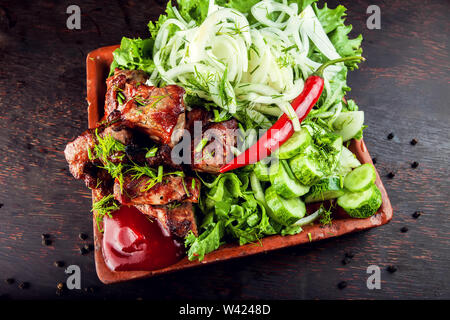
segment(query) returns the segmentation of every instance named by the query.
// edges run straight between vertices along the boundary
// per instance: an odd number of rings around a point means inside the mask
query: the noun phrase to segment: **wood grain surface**
[[[323,241],[135,282],[105,286],[97,279],[92,252],[81,256],[78,248],[93,242],[90,191],[70,176],[63,154],[65,144],[87,128],[85,57],[88,52],[99,47],[119,43],[122,36],[147,37],[146,23],[161,14],[164,1],[83,1],[79,4],[82,11],[81,30],[67,30],[65,10],[73,1],[0,1],[0,145],[3,155],[0,160],[0,297],[15,299],[315,299],[450,299],[448,266],[450,262],[450,182],[449,177],[450,139],[450,69],[449,64],[450,4],[447,0],[341,1],[348,9],[348,21],[354,25],[354,34],[364,33],[364,55],[367,59],[360,69],[350,74],[351,96],[366,113],[365,140],[387,189],[395,214],[390,224],[371,230]],[[55,261],[79,265],[82,273],[82,290],[65,290],[61,296],[56,295],[56,284],[66,280],[64,269],[53,266]],[[381,9],[381,30],[368,30],[365,23],[368,4],[378,4]],[[367,290],[368,265],[378,265],[381,269],[381,290]],[[346,266],[342,262],[345,252],[354,252],[354,257]],[[48,247],[41,243],[42,233],[48,233],[52,242]],[[349,285],[341,291],[336,285],[344,279]],[[417,220],[410,216],[417,210],[424,212]],[[391,273],[385,269],[390,265],[397,266],[397,272]],[[78,239],[80,231],[89,235],[87,240]],[[29,289],[19,289],[21,282],[29,282]],[[16,279],[12,285],[2,280],[8,278]],[[420,162],[416,170],[411,167],[412,161]],[[414,137],[419,141],[414,146],[409,143]],[[391,131],[395,136],[390,140],[386,137]],[[395,172],[393,179],[386,176],[389,172]],[[328,1],[334,7],[338,1]],[[399,231],[406,226],[409,232]]]

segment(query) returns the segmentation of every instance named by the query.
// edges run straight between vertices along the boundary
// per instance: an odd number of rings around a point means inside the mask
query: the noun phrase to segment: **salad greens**
[[[323,180],[330,177],[339,182],[360,163],[343,144],[353,138],[362,139],[364,115],[353,100],[342,100],[350,89],[347,84],[347,72],[358,67],[356,62],[341,63],[327,68],[324,74],[324,90],[318,102],[307,118],[301,125],[290,103],[302,90],[306,79],[324,62],[337,58],[361,55],[361,34],[353,39],[348,36],[353,26],[345,24],[346,8],[340,5],[333,9],[325,4],[321,6],[314,0],[178,0],[176,6],[169,1],[164,12],[157,21],[148,23],[150,35],[147,39],[135,39],[123,38],[119,49],[114,52],[111,75],[116,68],[145,70],[150,76],[146,84],[158,86],[177,84],[186,89],[185,103],[188,107],[201,106],[213,112],[217,122],[235,117],[246,140],[238,151],[243,151],[257,140],[254,129],[268,129],[284,112],[289,116],[296,132],[306,127],[311,138],[304,141],[297,141],[298,148],[293,148],[282,161],[289,178],[272,179],[267,163],[248,166],[235,172],[214,176],[202,176],[202,193],[199,204],[201,222],[198,237],[191,233],[185,239],[189,259],[203,259],[204,255],[214,250],[227,240],[237,240],[241,244],[257,242],[264,236],[276,234],[289,235],[301,232],[303,226],[318,219],[324,224],[331,224],[330,210],[323,209],[299,219],[281,195],[275,199],[283,208],[284,221],[299,220],[295,223],[287,226],[277,222],[279,212],[270,207],[265,199],[265,191],[278,180],[283,184],[273,190],[307,190],[321,182],[321,187],[311,188],[317,193],[297,197],[302,204],[304,197],[319,199],[325,194],[343,195],[327,189]],[[354,201],[348,206],[358,214],[358,202]],[[365,197],[377,194],[366,192]],[[341,191],[342,187],[333,186]]]

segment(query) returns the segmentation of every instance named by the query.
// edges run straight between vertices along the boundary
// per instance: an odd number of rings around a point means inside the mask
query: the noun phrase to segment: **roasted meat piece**
[[[146,133],[154,140],[172,147],[181,139],[185,123],[184,89],[175,85],[171,85],[161,88],[145,85],[143,82],[144,76],[130,71],[116,70],[115,74],[107,80],[108,88],[105,109],[105,116],[109,121],[118,120],[124,121],[130,127],[136,127]]]
[[[142,205],[136,205],[136,208],[143,213],[152,217],[158,220],[168,232],[178,237],[183,238],[191,231],[196,235],[198,235],[197,225],[195,219],[193,205],[189,201],[172,205],[153,206],[148,204]]]
[[[177,164],[175,164],[172,160],[171,153],[172,149],[169,146],[165,145],[160,145],[155,155],[156,156],[146,158],[146,162],[148,166],[153,167],[157,167],[160,165],[173,168],[178,170],[182,169],[181,165]]]
[[[93,160],[89,159],[89,154],[92,155],[94,146],[97,142],[97,134],[101,137],[111,136],[111,137],[125,145],[131,142],[132,138],[132,134],[130,130],[119,124],[114,124],[110,126],[102,126],[98,128],[87,130],[73,141],[67,144],[64,152],[66,160],[69,165],[69,169],[71,173],[75,178],[84,180],[86,184],[89,188],[94,188],[99,182],[108,180],[108,176],[105,171],[97,166],[102,164],[99,159]]]
[[[119,109],[118,95],[123,95],[125,100],[132,98],[133,97],[128,96],[129,94],[134,95],[131,89],[136,87],[140,84],[145,83],[149,76],[144,71],[138,70],[124,70],[116,69],[114,75],[108,78],[106,82],[107,86],[107,91],[105,99],[105,116],[108,117],[114,110]]]
[[[198,200],[200,189],[200,182],[195,178],[188,177],[184,178],[176,175],[172,175],[164,176],[162,182],[157,183],[148,189],[149,184],[153,179],[145,175],[134,180],[131,175],[125,175],[123,178],[122,188],[120,182],[117,178],[114,185],[114,196],[116,200],[125,205],[137,205],[141,204],[162,205],[177,201],[199,202]]]
[[[193,170],[212,173],[218,173],[221,167],[234,158],[233,148],[236,144],[236,136],[237,124],[236,120],[232,119],[227,121],[210,124],[200,137],[194,137],[192,168]],[[205,146],[202,148],[202,143]]]

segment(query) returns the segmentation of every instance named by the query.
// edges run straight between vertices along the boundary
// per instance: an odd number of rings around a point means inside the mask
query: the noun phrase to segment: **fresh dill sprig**
[[[321,212],[319,222],[324,226],[333,224],[332,223],[333,218],[332,220],[331,213],[332,215],[331,206],[328,210],[324,208],[323,204],[322,203],[320,210],[321,208]]]
[[[154,146],[156,147],[153,147],[149,149],[147,149],[147,152],[145,156],[147,158],[154,157],[156,154],[158,150],[158,147]]]
[[[124,167],[122,163],[117,164],[110,160],[113,157],[119,160],[123,159],[125,155],[125,145],[115,139],[109,135],[102,137],[98,134],[98,129],[95,130],[95,135],[97,139],[97,142],[94,146],[93,150],[88,150],[88,155],[90,160],[98,159],[104,164],[98,167],[106,170],[110,174],[113,179],[118,179],[120,184],[121,190],[123,189],[123,172]]]
[[[109,135],[102,137],[98,134],[98,129],[96,129],[95,134],[97,141],[93,149],[93,154],[90,152],[89,156],[91,160],[99,159],[103,162],[110,161],[107,159],[117,153],[125,152],[125,145],[120,142]],[[117,156],[118,159],[122,159],[125,155],[123,154]]]
[[[98,201],[94,202],[93,206],[91,211],[94,212],[98,230],[103,233],[103,228],[100,226],[103,221],[104,216],[107,215],[110,217],[112,212],[118,210],[120,207],[116,201],[115,202],[114,195],[112,194],[107,195],[109,196],[104,196],[103,198]]]
[[[210,140],[207,138],[203,138],[197,145],[195,148],[195,152],[201,152],[208,142]]]

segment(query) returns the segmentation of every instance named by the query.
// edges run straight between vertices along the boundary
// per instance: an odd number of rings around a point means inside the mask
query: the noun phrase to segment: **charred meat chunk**
[[[131,143],[133,135],[131,131],[119,124],[114,124],[110,126],[102,126],[98,128],[87,130],[73,141],[67,144],[64,152],[66,160],[69,165],[69,169],[72,175],[77,179],[85,180],[86,185],[90,188],[94,188],[101,182],[111,180],[106,171],[100,168],[103,164],[100,159],[95,159],[94,155],[94,147],[98,142],[98,138],[110,137],[124,145]],[[116,161],[118,158],[118,154],[111,154],[111,161]]]
[[[126,122],[128,126],[138,128],[149,135],[154,140],[172,147],[181,139],[185,123],[184,89],[175,85],[171,85],[161,88],[145,85],[141,74],[136,74],[131,71],[116,70],[115,74],[107,80],[108,86],[105,109],[105,116],[109,121],[120,120]]]
[[[138,70],[124,70],[116,69],[114,75],[108,78],[106,82],[107,86],[107,90],[105,100],[105,116],[107,117],[115,110],[119,109],[119,101],[127,100],[132,97],[126,96],[126,94],[134,93],[130,89],[137,87],[140,83],[145,83],[149,76],[144,71]],[[126,87],[131,88],[126,90],[125,91]]]
[[[185,202],[172,205],[155,206],[146,204],[144,205],[136,205],[136,208],[145,214],[157,219],[168,232],[180,238],[184,238],[191,230],[197,237],[198,233],[197,225],[195,219],[193,205],[189,202]]]
[[[117,178],[114,185],[114,196],[116,200],[125,205],[138,205],[143,204],[158,205],[162,205],[177,201],[199,202],[198,201],[200,190],[200,183],[197,178],[186,177],[186,178],[176,175],[168,175],[163,177],[161,182],[154,183],[154,178],[144,176],[134,179],[129,175],[125,175],[123,178],[123,184]]]
[[[236,139],[237,121],[233,119],[227,121],[210,124],[200,137],[194,137],[192,168],[193,170],[211,173],[219,173],[220,168],[228,162],[234,157],[233,148],[236,144]]]

